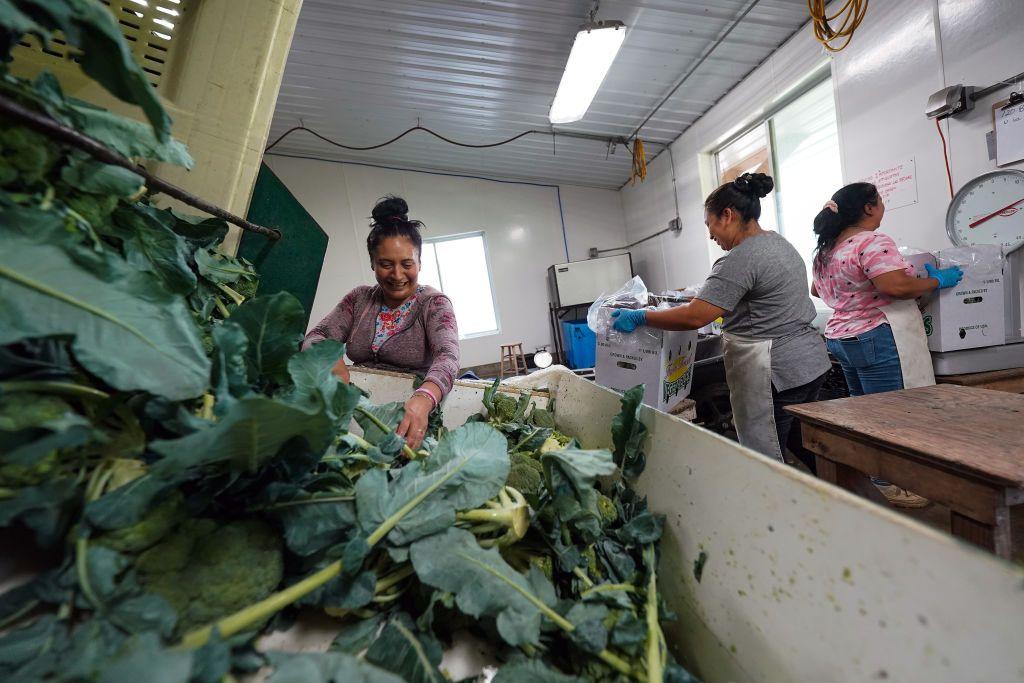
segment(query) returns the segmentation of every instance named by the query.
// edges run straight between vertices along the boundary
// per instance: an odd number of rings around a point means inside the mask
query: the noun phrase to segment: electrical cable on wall
[[[845,0],[833,14],[829,15],[826,9],[826,0],[808,0],[808,6],[812,22],[812,26],[815,37],[827,51],[838,52],[846,48],[863,19],[868,7],[868,0]],[[839,25],[836,29],[829,23],[841,18]]]
[[[950,166],[946,141],[942,130],[940,121],[935,118],[935,124],[942,142],[943,154],[949,187],[950,197],[954,198],[954,192]]]
[[[349,145],[331,139],[304,125],[300,124],[289,129],[273,141],[265,148],[264,153],[268,153],[286,138],[298,131],[304,131],[333,146],[350,151],[369,151],[379,149],[397,142],[406,136],[417,131],[422,131],[446,143],[464,148],[479,149],[495,148],[515,142],[529,135],[538,135],[551,136],[553,141],[558,136],[599,141],[606,143],[628,145],[627,141],[623,138],[565,131],[539,130],[527,130],[508,138],[489,143],[468,143],[450,138],[421,125],[413,126],[390,139],[377,144],[362,146]]]

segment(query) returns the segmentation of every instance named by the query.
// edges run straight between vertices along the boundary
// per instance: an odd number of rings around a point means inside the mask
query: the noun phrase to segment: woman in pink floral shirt
[[[895,340],[882,308],[896,299],[914,299],[939,288],[955,286],[963,276],[958,267],[941,270],[928,266],[928,278],[915,278],[913,269],[899,253],[897,246],[890,236],[877,232],[885,212],[885,206],[874,185],[862,182],[845,186],[835,193],[814,220],[814,231],[818,237],[813,270],[812,294],[821,298],[835,311],[824,331],[829,352],[841,363],[851,396],[904,389],[903,375]],[[876,479],[885,496],[894,504],[911,507],[927,504],[926,500]]]
[[[346,343],[346,355],[358,366],[414,373],[425,378],[422,384],[405,403],[405,416],[396,431],[414,449],[418,447],[425,433],[429,416],[451,389],[460,367],[459,339],[453,306],[448,297],[433,288],[418,284],[422,239],[419,232],[422,222],[408,219],[406,202],[399,197],[386,197],[373,208],[373,226],[367,240],[367,247],[377,282],[376,286],[360,286],[349,292],[327,316],[306,335],[303,349],[324,339],[335,339]],[[334,367],[334,372],[346,383],[349,379],[348,368],[341,357]]]

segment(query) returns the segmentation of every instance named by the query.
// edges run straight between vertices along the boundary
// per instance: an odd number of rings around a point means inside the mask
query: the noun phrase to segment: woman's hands
[[[344,357],[341,357],[332,368],[332,373],[340,379],[340,381],[346,384],[350,383],[350,373],[346,363],[345,362]]]
[[[953,287],[960,283],[963,277],[963,272],[958,266],[942,269],[935,268],[931,263],[926,263],[925,267],[929,277],[937,280],[939,284],[939,289],[943,289]]]
[[[396,430],[396,434],[404,439],[409,447],[414,450],[418,449],[424,438],[426,432],[429,416],[434,407],[433,400],[421,394],[415,394],[404,403],[404,417]]]
[[[614,321],[613,326],[616,330],[627,333],[631,333],[646,322],[646,310],[622,309],[616,309],[611,314]]]

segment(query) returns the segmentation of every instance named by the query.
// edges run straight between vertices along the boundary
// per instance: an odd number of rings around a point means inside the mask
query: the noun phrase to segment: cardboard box
[[[930,351],[943,352],[1000,345],[1006,342],[1002,264],[1002,257],[997,253],[975,247],[944,250],[937,253],[937,267],[944,268],[960,264],[965,278],[955,287],[939,290],[929,302],[924,311],[924,322]],[[972,261],[964,257],[967,252],[973,252],[976,260]]]
[[[613,330],[607,333],[598,335],[595,380],[598,384],[619,391],[624,391],[640,384],[645,384],[644,403],[667,413],[690,394],[698,335],[696,331],[668,332],[645,327],[632,334],[626,334]]]

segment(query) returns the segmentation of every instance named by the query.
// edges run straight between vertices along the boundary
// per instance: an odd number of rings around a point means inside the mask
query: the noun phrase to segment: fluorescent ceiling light
[[[557,124],[574,122],[583,118],[603,81],[620,48],[626,32],[626,26],[620,21],[606,21],[585,27],[577,33],[549,115],[550,123]]]

